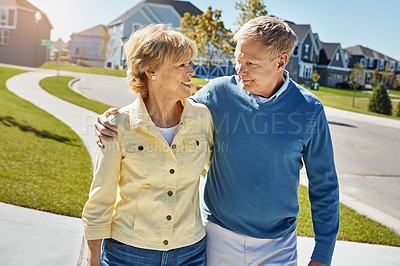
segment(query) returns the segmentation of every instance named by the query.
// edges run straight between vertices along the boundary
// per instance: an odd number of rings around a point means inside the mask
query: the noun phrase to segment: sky
[[[299,24],[310,24],[313,32],[318,33],[321,41],[326,42],[340,42],[343,48],[357,45],[362,45],[400,61],[400,1],[396,0],[324,0],[264,0],[268,13]],[[48,15],[53,28],[50,39],[55,41],[62,38],[65,42],[69,40],[72,33],[79,32],[100,24],[106,25],[137,4],[141,0],[27,0]],[[222,9],[222,19],[226,27],[236,31],[235,19],[238,13],[233,4],[240,0],[187,0],[205,12],[210,4],[213,9]]]

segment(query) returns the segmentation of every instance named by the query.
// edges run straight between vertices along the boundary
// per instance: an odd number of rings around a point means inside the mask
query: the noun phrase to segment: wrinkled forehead
[[[269,57],[268,55],[268,51],[267,50],[259,40],[249,39],[251,40],[247,40],[239,41],[236,46],[234,55],[236,59],[242,59],[254,61],[262,61]]]

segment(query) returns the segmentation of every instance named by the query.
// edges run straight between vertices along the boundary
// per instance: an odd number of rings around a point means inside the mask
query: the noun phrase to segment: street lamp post
[[[37,11],[34,16],[35,18],[36,30],[35,47],[35,68],[38,64],[38,55],[39,37],[39,24],[42,19],[42,14],[38,11]]]

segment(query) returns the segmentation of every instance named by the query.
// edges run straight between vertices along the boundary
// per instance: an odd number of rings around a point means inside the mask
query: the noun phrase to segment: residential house
[[[47,52],[47,48],[41,45],[41,40],[44,39],[49,40],[52,26],[46,14],[27,1],[25,0],[0,0],[0,62],[4,63],[27,66],[37,67],[46,62]]]
[[[344,53],[340,43],[328,43],[319,41],[318,35],[315,37],[318,38],[318,43],[320,46],[320,50],[319,55],[317,59],[317,63],[316,68],[317,72],[320,76],[320,80],[318,81],[321,85],[331,87],[335,87],[337,83],[347,82],[351,71],[347,67],[347,63],[345,59]]]
[[[95,67],[104,67],[105,58],[104,54],[101,53],[100,50],[105,33],[106,27],[103,25],[98,25],[91,28],[85,30],[78,33],[74,33],[71,35],[70,48],[69,56],[71,61],[83,65]]]
[[[341,47],[340,43],[330,43],[322,42],[317,33],[313,33],[310,24],[295,24],[294,22],[286,21],[291,29],[297,34],[298,42],[286,68],[290,73],[290,77],[299,83],[305,84],[307,87],[311,87],[312,82],[312,74],[315,69],[320,76],[319,85],[334,87],[336,83],[346,81],[348,80],[349,72],[343,51]]]
[[[365,83],[370,84],[373,77],[373,73],[375,69],[378,69],[381,73],[388,70],[394,75],[400,74],[400,61],[399,61],[374,50],[360,45],[355,46],[349,47],[344,49],[349,62],[348,67],[353,68],[356,63],[360,63],[364,65],[365,69],[364,71],[365,75]]]
[[[124,66],[125,56],[123,50],[123,45],[133,32],[144,25],[155,23],[164,23],[171,24],[173,28],[178,28],[180,25],[180,21],[184,14],[184,13],[188,12],[193,15],[202,14],[202,11],[188,1],[160,0],[143,0],[107,25],[111,36],[110,45],[112,48],[106,56],[105,66],[109,68],[123,68]]]
[[[291,29],[296,33],[298,39],[298,43],[293,52],[289,62],[285,68],[290,72],[290,77],[299,83],[312,83],[312,73],[316,66],[317,62],[317,57],[319,54],[319,47],[309,24],[302,25],[298,24],[288,21],[286,21]]]

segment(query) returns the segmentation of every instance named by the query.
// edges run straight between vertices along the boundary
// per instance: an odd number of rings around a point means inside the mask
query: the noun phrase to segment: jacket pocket
[[[122,160],[123,168],[128,171],[130,176],[141,179],[144,178],[150,178],[155,176],[159,173],[158,169],[160,162],[159,158],[161,153],[159,153],[155,143],[147,141],[135,140],[127,140],[122,143],[124,153],[124,157]]]

